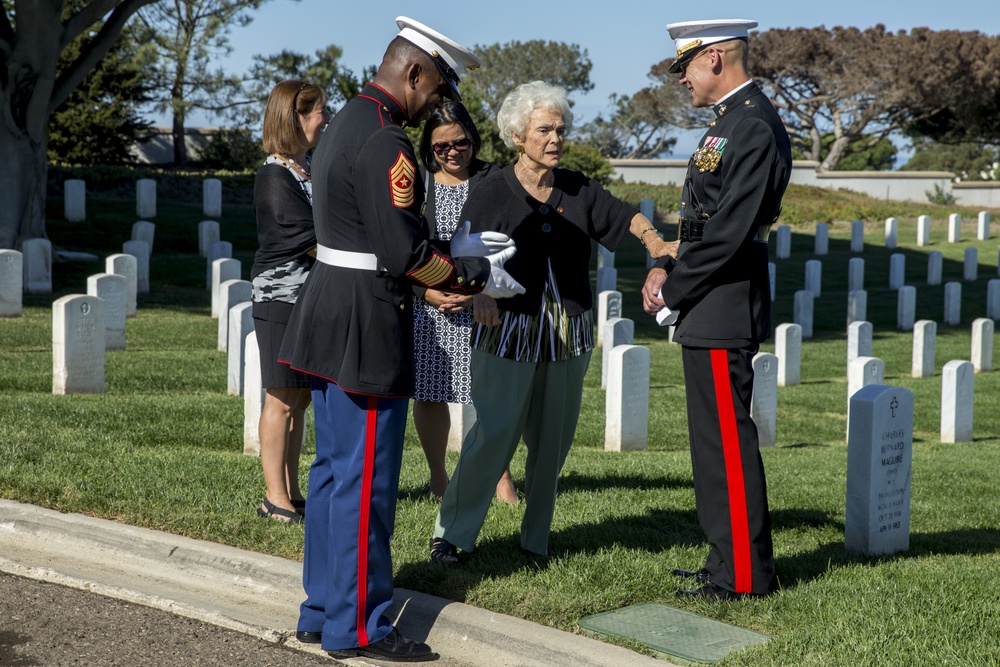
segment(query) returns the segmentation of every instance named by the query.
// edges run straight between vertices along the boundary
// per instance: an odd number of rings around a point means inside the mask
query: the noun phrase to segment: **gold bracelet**
[[[650,227],[640,233],[639,239],[643,246],[647,248],[648,247],[644,239],[645,234],[649,232],[656,232],[655,228]]]

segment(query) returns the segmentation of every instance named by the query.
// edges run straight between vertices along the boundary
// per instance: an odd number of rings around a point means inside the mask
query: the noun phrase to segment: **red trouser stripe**
[[[357,632],[360,646],[366,646],[370,643],[367,635],[366,622],[367,590],[367,573],[371,494],[375,452],[378,397],[369,397],[366,420],[364,466],[363,472],[359,521],[358,546],[358,601]]]
[[[735,593],[752,593],[752,573],[749,530],[741,452],[729,372],[728,351],[724,349],[713,349],[711,353],[712,368],[725,465],[730,512],[735,580]]]

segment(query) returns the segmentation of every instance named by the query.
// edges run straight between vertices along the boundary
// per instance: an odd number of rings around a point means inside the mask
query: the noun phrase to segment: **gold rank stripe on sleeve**
[[[393,205],[398,208],[408,208],[414,203],[414,176],[416,172],[415,166],[401,150],[389,173],[390,187]]]
[[[414,281],[426,287],[432,287],[438,285],[447,280],[453,271],[453,264],[439,254],[435,253],[427,261],[407,274]]]

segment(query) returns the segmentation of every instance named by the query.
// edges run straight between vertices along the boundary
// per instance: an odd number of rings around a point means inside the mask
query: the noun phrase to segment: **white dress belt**
[[[376,255],[369,253],[364,253],[340,250],[320,245],[317,245],[316,259],[320,262],[328,265],[346,268],[375,271],[379,270],[379,263]]]

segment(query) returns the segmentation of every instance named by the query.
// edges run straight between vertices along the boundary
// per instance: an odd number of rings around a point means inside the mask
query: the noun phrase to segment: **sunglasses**
[[[464,152],[472,146],[472,142],[469,138],[464,138],[455,142],[451,143],[440,142],[432,144],[431,148],[438,156],[443,157],[447,156],[452,149],[460,153]]]

